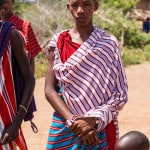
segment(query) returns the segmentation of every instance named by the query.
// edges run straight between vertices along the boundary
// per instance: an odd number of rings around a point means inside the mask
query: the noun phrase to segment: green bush
[[[136,64],[140,64],[144,62],[145,61],[150,61],[150,46],[146,46],[144,50],[138,49],[136,49],[132,47],[124,47],[124,49],[122,51],[122,57],[124,66],[127,66]]]
[[[116,9],[120,9],[120,7],[125,15],[130,9],[132,9],[139,0],[129,0],[131,1],[125,0],[103,0],[103,3],[107,4],[108,7],[115,7]]]
[[[150,44],[146,45],[144,48],[145,60],[146,61],[150,61]]]
[[[39,53],[35,59],[35,78],[37,79],[41,77],[45,77],[48,64],[48,62],[47,58],[46,58],[44,53],[42,52],[40,53]]]
[[[25,10],[30,8],[30,7],[29,3],[22,3],[18,1],[20,0],[16,0],[14,6],[13,4],[13,9],[15,13],[16,14],[20,16],[23,16],[25,14]]]
[[[124,65],[127,66],[133,64],[138,64],[144,61],[150,61],[150,35],[146,34],[139,30],[136,21],[128,18],[128,11],[132,9],[135,5],[138,0],[99,0],[100,4],[99,10],[95,12],[94,19],[94,23],[102,29],[116,36],[119,42],[121,43],[122,35],[122,31],[124,31],[124,41],[123,45],[122,50],[123,55],[122,56]],[[16,2],[14,6],[15,12],[25,19],[30,21],[37,37],[37,38],[41,45],[49,40],[54,33],[66,29],[71,28],[72,24],[71,18],[66,8],[66,2],[69,0],[39,0],[37,4],[32,4]],[[43,53],[40,53],[36,58],[36,67],[35,74],[36,78],[43,76],[45,76],[47,65],[47,61]],[[18,1],[20,0],[15,0]]]
[[[140,64],[141,62],[140,56],[136,55],[133,55],[128,52],[125,52],[122,57],[124,66],[126,67],[130,65],[136,64]]]
[[[150,44],[150,35],[145,33],[138,30],[136,29],[138,28],[132,29],[129,28],[125,30],[125,45],[127,46],[131,46],[135,48],[143,49],[144,47],[145,46]]]

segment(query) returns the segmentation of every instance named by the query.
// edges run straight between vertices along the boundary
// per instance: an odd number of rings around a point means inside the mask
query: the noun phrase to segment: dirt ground
[[[146,62],[146,63],[138,65],[134,65],[127,68],[126,67],[127,80],[128,78],[129,93],[128,91],[129,100],[124,109],[120,112],[119,119],[120,132],[120,136],[129,131],[133,130],[137,130],[142,132],[146,134],[150,140],[150,129],[149,125],[150,121],[150,62]],[[44,96],[44,78],[41,78],[36,81],[35,94],[36,101],[37,105],[37,112],[35,112],[35,116],[33,120],[33,122],[37,125],[38,129],[38,133],[33,133],[29,122],[25,122],[22,124],[22,128],[25,136],[28,147],[28,150],[45,150],[45,146],[47,141],[48,132],[51,121],[51,117],[53,110],[49,103],[46,100]]]

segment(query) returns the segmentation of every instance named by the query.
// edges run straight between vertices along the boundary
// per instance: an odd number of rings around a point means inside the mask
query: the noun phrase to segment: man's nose
[[[84,13],[84,8],[81,6],[79,6],[77,10],[78,13]]]

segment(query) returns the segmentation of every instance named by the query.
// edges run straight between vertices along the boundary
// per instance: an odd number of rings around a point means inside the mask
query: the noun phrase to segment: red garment
[[[80,45],[76,43],[71,41],[72,40],[70,34],[68,32],[64,32],[60,34],[58,40],[58,46],[57,44],[59,51],[60,49],[60,56],[63,63],[77,50],[80,46]],[[113,121],[109,123],[106,128],[106,139],[108,147],[109,150],[114,150],[115,145],[116,141],[116,131],[115,126]]]
[[[58,49],[61,50],[61,54],[59,55],[61,55],[61,59],[63,63],[77,50],[80,46],[79,44],[72,42],[70,34],[68,32],[64,32],[59,36],[58,43]]]
[[[0,34],[0,52],[2,52],[0,58],[0,69],[1,67],[0,76],[0,82],[1,80],[0,89],[0,136],[5,128],[12,123],[12,122],[15,117],[17,112],[17,108],[15,92],[13,75],[12,71],[11,56],[10,41],[10,37],[12,29],[14,29],[14,26],[8,22],[2,23],[0,22],[1,31]],[[27,150],[27,148],[25,140],[22,133],[21,128],[20,128],[18,137],[12,142],[4,146],[0,145],[0,150],[7,150],[5,149],[13,150],[13,146],[18,148],[14,148],[16,149],[23,150]]]
[[[32,28],[30,22],[24,20],[18,17],[17,15],[13,14],[12,14],[9,19],[8,21],[13,23],[15,24],[17,29],[22,33],[23,36],[24,34],[24,38],[26,45],[26,49],[28,53],[28,58],[32,58],[36,56],[38,53],[42,51],[42,50],[36,38]]]

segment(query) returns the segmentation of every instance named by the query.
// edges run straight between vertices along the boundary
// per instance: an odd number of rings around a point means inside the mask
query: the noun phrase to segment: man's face
[[[0,9],[1,13],[0,12],[2,20],[5,20],[6,21],[11,13],[12,13],[12,4],[13,4],[12,0],[4,0],[3,6],[1,6],[1,11]]]
[[[87,25],[87,24],[92,22],[93,12],[97,10],[98,8],[98,3],[97,3],[93,0],[70,0],[67,5],[68,10],[69,10],[73,17],[77,25]]]

